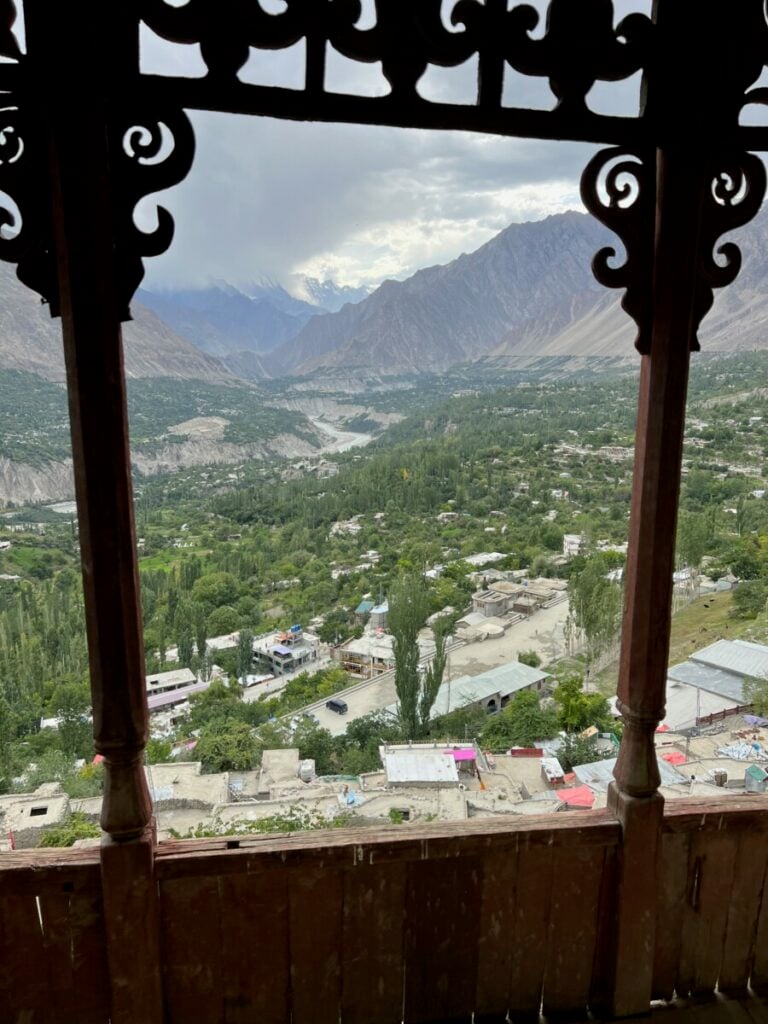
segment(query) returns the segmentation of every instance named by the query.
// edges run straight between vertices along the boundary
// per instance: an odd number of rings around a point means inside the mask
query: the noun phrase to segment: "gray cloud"
[[[348,283],[376,283],[385,276],[403,276],[426,264],[446,261],[477,247],[513,220],[529,220],[579,205],[577,179],[594,146],[342,125],[303,124],[217,114],[193,114],[197,143],[195,164],[185,183],[141,206],[140,220],[158,199],[171,210],[176,221],[176,238],[168,253],[147,263],[148,281],[155,286],[200,284],[215,278],[243,284],[265,275],[286,283],[297,272],[334,276]],[[145,32],[142,37],[144,69],[174,74],[203,74],[198,48],[171,46]],[[291,51],[255,55],[244,71],[244,79],[299,87],[304,48],[301,44]],[[469,64],[456,70],[431,69],[419,85],[425,97],[450,101],[471,101],[476,68]],[[384,92],[379,66],[359,66],[336,55],[329,63],[329,88],[347,91]],[[504,102],[550,107],[552,98],[546,83],[509,74]],[[638,81],[594,90],[595,107],[613,113],[630,113],[637,101]],[[625,0],[617,5],[617,15],[650,8],[649,0]]]

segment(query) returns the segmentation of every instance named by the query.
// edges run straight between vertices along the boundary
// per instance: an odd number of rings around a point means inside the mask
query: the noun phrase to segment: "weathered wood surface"
[[[404,954],[403,950],[406,890],[406,864],[361,865],[344,873],[343,939],[342,944],[342,1020],[347,1024],[366,1024],[370,1021],[399,1021],[403,1018]]]
[[[160,1024],[162,1017],[162,1000],[158,894],[153,872],[154,854],[154,837],[148,829],[139,839],[119,842],[107,836],[102,842],[101,853],[102,892],[111,997],[111,1024],[132,1024],[139,1019],[145,1024]]]
[[[156,848],[154,864],[159,903],[159,946],[164,1020],[171,1024],[197,1020],[225,1024],[279,1024],[283,1021],[383,1022],[495,1020],[539,1012],[573,1019],[588,1007],[602,1010],[611,998],[614,960],[619,827],[602,812],[517,821],[466,822],[453,826],[394,827],[248,839],[231,849],[226,841],[179,841]],[[768,902],[763,899],[768,841],[761,799],[726,799],[715,804],[683,800],[667,806],[664,815],[653,971],[653,996],[669,999],[676,992],[712,993],[715,986],[743,989],[750,974],[755,985],[768,979]],[[57,1021],[107,1024],[113,991],[124,988],[136,966],[124,955],[111,975],[106,961],[107,937],[119,953],[124,932],[118,905],[108,928],[102,907],[97,850],[20,852],[0,858],[0,1021],[48,1022],[54,1005]],[[114,844],[107,870],[117,872],[132,844]],[[152,935],[130,939],[147,947]]]
[[[99,896],[76,894],[47,895],[39,899],[27,894],[0,898],[0,1021],[19,1024],[107,1024],[110,1018],[109,979],[105,951],[103,912]]]
[[[619,842],[620,826],[605,810],[567,814],[532,816],[521,819],[494,818],[406,827],[396,826],[359,830],[338,829],[305,833],[290,833],[242,839],[234,847],[231,840],[177,840],[160,844],[156,850],[155,871],[159,881],[186,876],[238,873],[260,868],[266,858],[287,866],[318,860],[327,868],[348,868],[360,863],[371,865],[426,859],[459,858],[497,852],[510,853],[533,847],[558,848],[579,848],[583,846],[614,846]]]

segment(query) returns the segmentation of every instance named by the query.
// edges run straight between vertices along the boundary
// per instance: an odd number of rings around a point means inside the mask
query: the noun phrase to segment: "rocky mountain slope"
[[[275,347],[294,338],[313,317],[341,309],[348,302],[358,302],[367,295],[367,290],[337,286],[334,282],[298,277],[294,282],[296,292],[305,298],[297,298],[278,284],[269,281],[251,285],[245,291],[225,283],[195,289],[140,290],[137,299],[151,309],[168,325],[203,351],[218,358],[235,375],[248,380],[258,380],[281,375],[281,365],[265,357]]]
[[[0,262],[0,364],[3,368],[29,372],[53,381],[63,381],[64,368],[60,321],[51,318],[47,308],[36,295],[18,281],[14,266]],[[218,360],[203,353],[191,343],[177,334],[151,311],[138,302],[133,302],[132,309],[134,320],[124,325],[126,375],[134,378],[163,376],[212,382],[232,381],[232,375]]]
[[[576,359],[634,358],[634,325],[620,307],[620,293],[600,287],[589,269],[595,252],[606,244],[622,249],[610,232],[588,215],[570,212],[532,223],[512,225],[472,254],[464,255],[447,265],[425,269],[403,282],[387,281],[362,303],[310,320],[296,337],[275,349],[272,362],[312,374],[328,369],[395,374],[443,370],[458,363],[482,361],[509,367],[523,366],[538,358],[561,357]],[[702,345],[709,351],[730,351],[768,346],[768,215],[765,211],[737,237],[744,254],[744,270],[732,287],[716,294],[715,304],[701,331]]]

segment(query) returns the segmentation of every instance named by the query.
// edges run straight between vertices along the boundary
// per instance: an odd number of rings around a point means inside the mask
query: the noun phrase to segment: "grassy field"
[[[732,639],[751,634],[757,624],[755,620],[743,620],[730,618],[732,592],[725,591],[699,598],[673,615],[671,632],[669,664],[674,665],[686,660],[693,652],[721,638]],[[596,687],[603,693],[615,694],[618,676],[618,661],[599,673],[595,680]]]

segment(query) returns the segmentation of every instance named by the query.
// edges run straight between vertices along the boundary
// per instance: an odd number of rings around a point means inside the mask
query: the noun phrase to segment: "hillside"
[[[47,308],[35,294],[18,281],[14,267],[0,262],[0,364],[5,369],[32,373],[51,381],[63,381],[64,369],[60,320],[51,319]],[[232,381],[232,375],[218,360],[210,357],[173,331],[151,311],[136,301],[132,306],[134,320],[124,325],[126,375],[131,378],[162,377],[207,381],[211,383]]]
[[[463,255],[447,265],[424,269],[403,282],[387,281],[362,303],[310,320],[295,337],[274,351],[273,362],[311,375],[321,371],[374,371],[384,374],[439,372],[460,363],[482,361],[505,367],[519,367],[544,358],[578,359],[633,358],[634,325],[619,306],[621,294],[601,288],[591,275],[591,258],[604,245],[617,245],[615,238],[593,218],[572,211],[532,223],[511,225],[475,252]],[[710,352],[728,352],[768,347],[768,216],[764,213],[738,235],[744,254],[744,271],[731,288],[719,293],[701,332],[702,345]]]

